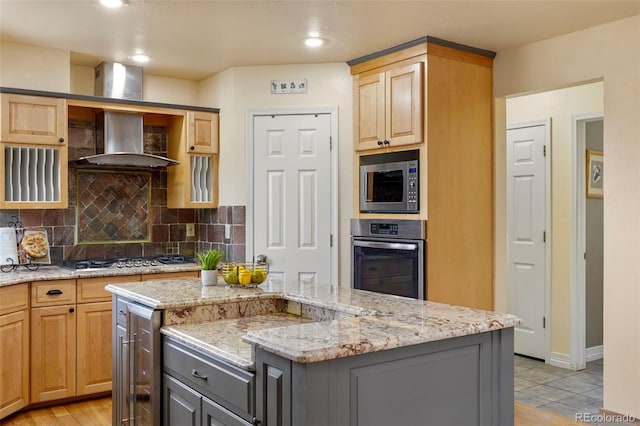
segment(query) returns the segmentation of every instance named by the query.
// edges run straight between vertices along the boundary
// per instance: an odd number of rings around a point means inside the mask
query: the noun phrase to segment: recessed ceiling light
[[[311,47],[318,47],[324,44],[325,40],[319,37],[309,37],[303,40],[306,46]]]
[[[136,62],[141,63],[145,63],[149,61],[150,59],[150,57],[144,54],[136,54],[129,57]]]
[[[104,6],[105,7],[112,8],[116,8],[126,6],[129,4],[129,0],[100,0],[100,4]]]

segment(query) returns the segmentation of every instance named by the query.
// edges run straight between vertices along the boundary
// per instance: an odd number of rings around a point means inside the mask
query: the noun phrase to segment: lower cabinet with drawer
[[[163,422],[164,426],[203,425],[247,426],[258,424],[255,415],[255,375],[192,348],[187,347],[166,336],[163,345],[164,368],[163,383]]]

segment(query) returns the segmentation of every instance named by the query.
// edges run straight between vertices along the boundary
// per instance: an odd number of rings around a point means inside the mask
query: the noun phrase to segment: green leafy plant
[[[213,249],[200,253],[196,253],[200,261],[202,266],[202,270],[213,270],[217,269],[217,266],[220,260],[224,257],[224,253],[220,251]]]

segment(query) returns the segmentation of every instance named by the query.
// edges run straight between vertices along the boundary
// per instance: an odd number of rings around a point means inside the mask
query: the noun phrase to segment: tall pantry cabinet
[[[426,253],[427,300],[484,309],[493,309],[494,218],[493,197],[493,117],[492,70],[494,53],[428,37],[348,62],[354,81],[354,217],[410,219],[427,221],[427,248]],[[360,158],[365,155],[419,149],[420,169],[420,212],[416,214],[382,214],[360,213],[358,192]]]

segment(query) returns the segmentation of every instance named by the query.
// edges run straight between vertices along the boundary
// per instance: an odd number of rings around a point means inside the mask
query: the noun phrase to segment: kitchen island
[[[108,285],[107,289],[114,294],[114,310],[121,312],[124,306],[139,307],[161,314],[156,315],[161,342],[154,342],[159,368],[152,368],[162,374],[161,401],[149,404],[149,410],[162,408],[164,424],[209,424],[213,420],[226,424],[297,425],[472,425],[513,425],[513,328],[519,321],[514,316],[344,288],[295,282],[283,282],[272,278],[257,288],[240,288],[223,285],[203,287],[198,279],[166,280]],[[120,338],[114,327],[114,343]],[[114,371],[114,377],[121,376],[122,371]]]

